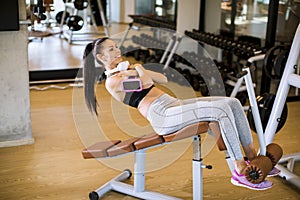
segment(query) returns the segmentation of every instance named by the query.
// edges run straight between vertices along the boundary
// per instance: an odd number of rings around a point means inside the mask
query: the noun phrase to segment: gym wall
[[[135,12],[135,0],[128,0],[124,1],[120,0],[113,0],[115,1],[110,1],[111,11],[111,20],[112,22],[123,23],[127,23],[131,22],[132,18],[128,17],[129,14],[134,14]]]

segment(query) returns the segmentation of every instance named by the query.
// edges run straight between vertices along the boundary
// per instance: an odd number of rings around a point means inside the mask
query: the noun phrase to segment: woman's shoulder
[[[121,85],[120,85],[122,78],[123,77],[119,77],[115,76],[117,77],[111,77],[107,79],[106,79],[105,83],[105,87],[106,89],[116,100],[121,101],[123,100],[125,95],[123,91],[121,89]]]
[[[105,83],[106,88],[112,90],[118,90],[119,87],[118,87],[121,83],[122,79],[123,79],[125,78],[121,76],[116,74],[117,75],[113,75],[108,78],[106,78]]]

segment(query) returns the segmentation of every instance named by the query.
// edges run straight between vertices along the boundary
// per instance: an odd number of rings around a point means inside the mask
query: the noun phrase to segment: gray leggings
[[[182,100],[177,99],[165,94],[157,99],[151,104],[147,113],[147,117],[155,132],[161,135],[169,134],[179,130],[188,125],[202,121],[215,121],[219,123],[222,136],[230,157],[235,160],[239,160],[243,158],[243,154],[240,147],[240,142],[244,147],[252,143],[252,137],[249,125],[242,106],[238,100],[234,98],[224,97],[205,97]]]

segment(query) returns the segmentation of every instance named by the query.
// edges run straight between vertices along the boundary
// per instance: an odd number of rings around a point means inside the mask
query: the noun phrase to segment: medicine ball
[[[70,30],[75,31],[76,31],[80,30],[83,26],[84,22],[83,18],[77,15],[73,15],[68,18],[66,23]]]
[[[259,112],[261,119],[263,130],[264,132],[265,130],[271,114],[275,98],[275,96],[274,94],[270,94],[266,93],[261,96],[258,96],[256,100],[257,100],[257,104],[258,106]],[[287,104],[285,103],[284,107],[282,111],[281,117],[278,120],[277,118],[278,124],[276,132],[276,133],[283,127],[285,123],[287,118],[288,112]],[[256,129],[253,116],[253,113],[250,107],[247,114],[247,116],[249,123],[250,126],[253,131],[257,132]]]

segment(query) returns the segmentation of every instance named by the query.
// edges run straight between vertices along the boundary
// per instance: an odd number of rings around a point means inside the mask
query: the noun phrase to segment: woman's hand
[[[128,70],[120,71],[118,74],[122,76],[138,76],[138,72],[137,71],[133,69],[134,70]]]
[[[135,68],[137,71],[140,77],[145,77],[145,82],[150,82],[154,83],[153,82],[161,84],[164,84],[168,82],[167,77],[161,73],[155,72],[150,70],[146,70],[142,65],[138,64],[135,67]]]
[[[149,75],[147,69],[146,71],[142,65],[136,65],[135,68],[139,76],[142,81],[143,85],[143,88],[147,88],[154,84],[154,83],[151,76]]]

